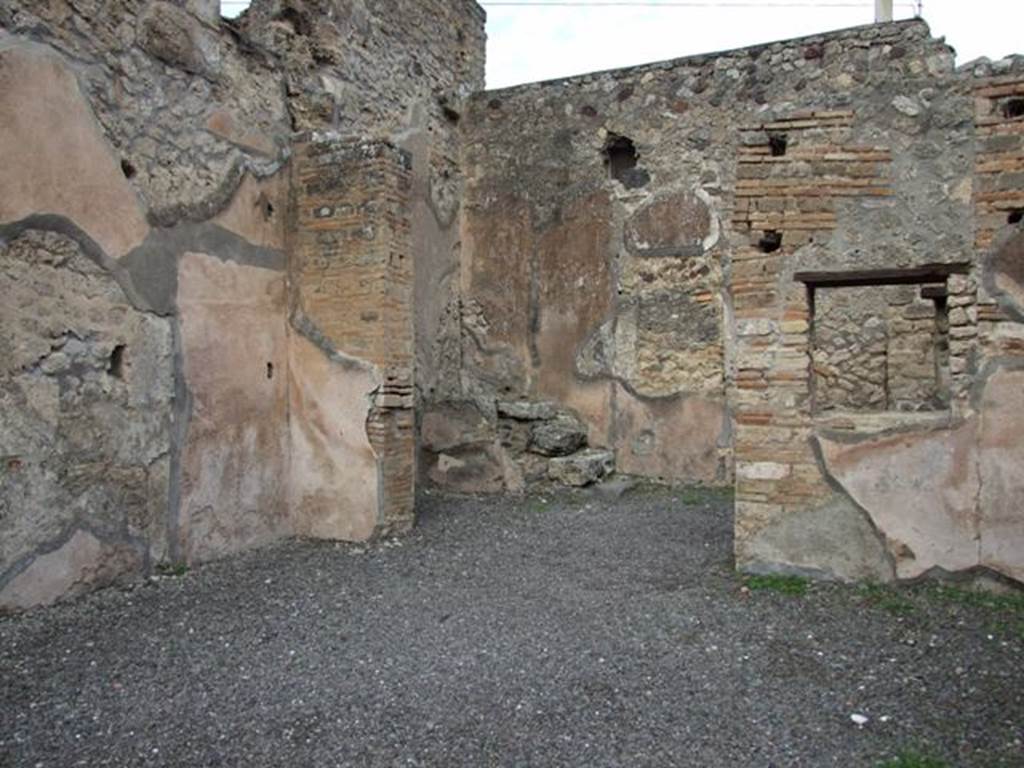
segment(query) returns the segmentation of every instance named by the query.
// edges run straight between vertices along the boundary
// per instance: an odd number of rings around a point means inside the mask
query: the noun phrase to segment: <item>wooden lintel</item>
[[[865,270],[806,272],[798,272],[794,274],[794,281],[805,283],[811,287],[845,287],[875,285],[943,283],[950,274],[966,274],[970,268],[970,264],[958,263],[956,264],[933,264],[910,268]]]

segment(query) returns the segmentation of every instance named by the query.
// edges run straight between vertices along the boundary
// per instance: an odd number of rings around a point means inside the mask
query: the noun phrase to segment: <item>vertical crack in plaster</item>
[[[168,555],[172,563],[178,563],[182,561],[187,550],[186,542],[181,539],[183,457],[192,414],[193,399],[187,383],[185,372],[183,342],[179,315],[175,315],[172,322],[172,350],[174,385],[172,412],[168,499],[166,515],[166,523],[168,542]]]
[[[897,565],[895,555],[890,550],[887,537],[874,520],[868,510],[859,503],[837,477],[832,474],[828,467],[819,439],[817,435],[810,435],[809,444],[819,470],[829,487],[846,499],[861,515],[875,535],[884,555],[893,579],[895,579],[897,571]]]

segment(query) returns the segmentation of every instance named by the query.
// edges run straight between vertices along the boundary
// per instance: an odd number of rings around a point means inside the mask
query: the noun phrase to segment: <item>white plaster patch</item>
[[[452,469],[460,468],[465,466],[465,462],[455,457],[448,454],[439,454],[437,466],[440,471],[446,472]]]
[[[697,198],[704,202],[708,209],[709,215],[709,234],[703,239],[702,244],[704,251],[708,251],[716,245],[720,237],[721,229],[717,208],[713,199],[704,189],[698,187],[694,191]]]
[[[789,476],[791,472],[790,465],[773,462],[737,462],[736,471],[738,476],[745,479],[756,480],[778,480]]]
[[[754,318],[752,319],[740,319],[736,321],[736,332],[738,336],[761,336],[770,335],[778,331],[778,324],[774,321],[764,318]]]

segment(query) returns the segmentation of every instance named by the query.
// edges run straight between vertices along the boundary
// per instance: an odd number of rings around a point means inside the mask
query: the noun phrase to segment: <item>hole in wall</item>
[[[1016,97],[1005,100],[1002,105],[1002,113],[1006,119],[1015,119],[1020,117],[1024,117],[1024,98]]]
[[[786,155],[788,146],[788,135],[780,133],[773,133],[768,135],[769,148],[771,156],[779,157]]]
[[[275,209],[272,203],[268,200],[264,201],[263,210],[265,219],[270,220],[273,216],[275,212]]]
[[[605,163],[609,171],[610,176],[621,181],[626,172],[636,167],[637,163],[637,153],[634,143],[628,137],[611,134],[607,140],[604,149]]]
[[[117,344],[112,350],[109,359],[107,373],[115,378],[120,379],[124,379],[124,356],[126,345],[122,344]]]
[[[1024,209],[1015,209],[1010,211],[1007,217],[1007,222],[1010,224],[1016,224],[1020,222],[1024,219]]]
[[[137,173],[135,166],[131,162],[126,159],[121,159],[120,166],[123,174],[126,179],[132,179]]]
[[[273,378],[274,367],[272,362],[266,362],[266,377],[268,380]]]
[[[650,179],[649,174],[643,169],[638,166],[638,153],[632,140],[625,136],[610,133],[603,148],[604,164],[608,171],[610,177],[620,182],[628,189],[643,187]]]
[[[296,34],[303,36],[308,36],[311,31],[310,25],[308,19],[293,7],[287,7],[275,16],[274,20],[288,24]]]
[[[758,242],[758,246],[761,251],[765,253],[771,253],[779,250],[781,246],[783,238],[783,233],[776,230],[765,230]]]
[[[442,111],[444,116],[447,121],[453,124],[457,124],[460,119],[460,114],[458,111],[447,105],[442,105]]]

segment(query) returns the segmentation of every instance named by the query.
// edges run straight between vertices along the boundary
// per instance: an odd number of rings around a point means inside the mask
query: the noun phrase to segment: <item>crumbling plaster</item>
[[[1024,97],[1024,62],[1017,58],[954,69],[952,51],[917,21],[882,25],[495,91],[483,91],[484,15],[472,0],[371,3],[364,0],[257,0],[237,23],[220,19],[213,0],[53,0],[44,3],[0,2],[0,277],[4,282],[0,432],[0,608],[20,608],[51,601],[168,563],[194,562],[292,534],[360,540],[410,526],[416,481],[462,491],[509,492],[546,480],[583,485],[616,471],[676,482],[736,485],[735,551],[739,568],[879,580],[978,568],[1024,579],[1020,433],[1024,320],[1020,263],[1024,124],[1006,101]],[[832,351],[820,354],[815,299],[821,275],[919,269],[931,264],[928,298],[913,285],[892,291],[884,355],[901,370],[865,374],[884,391],[850,401],[816,399],[815,376],[863,341],[848,327],[863,302],[846,292],[851,312],[832,316]],[[927,350],[928,302],[938,301],[934,336],[943,346]],[[922,412],[877,412],[879,402]]]
[[[398,3],[355,9],[361,25],[358,51],[344,25],[294,26],[331,10],[325,4],[257,2],[241,25],[220,19],[215,2],[55,2],[0,4],[0,187],[0,237],[13,305],[5,302],[3,399],[2,441],[0,607],[11,608],[46,603],[168,563],[194,562],[291,534],[361,539],[395,526],[377,500],[399,461],[414,462],[387,453],[375,404],[390,386],[384,369],[332,342],[290,303],[287,293],[292,205],[291,155],[297,127],[330,132],[336,141],[406,142],[418,152],[414,177],[418,230],[440,241],[444,256],[416,279],[433,287],[453,257],[459,194],[457,124],[460,99],[482,84],[483,14],[475,4]],[[433,357],[433,336],[421,336],[427,369]],[[340,94],[368,91],[364,106]]]
[[[463,271],[464,395],[480,404],[501,396],[545,398],[574,407],[588,421],[592,443],[614,447],[618,469],[683,482],[720,482],[736,476],[736,564],[746,570],[794,571],[847,579],[911,578],[935,570],[992,570],[1018,579],[1020,555],[984,555],[998,541],[1014,541],[1024,522],[1010,507],[1023,481],[1011,448],[987,449],[996,398],[979,394],[1008,375],[991,373],[1020,358],[1018,230],[1008,219],[1021,199],[1019,125],[1001,111],[1024,81],[1020,59],[954,68],[952,51],[915,21],[865,27],[734,51],[477,94],[471,99],[467,124]],[[827,298],[853,299],[850,314],[882,288],[813,290],[800,274],[912,270],[928,264],[948,265],[953,274],[934,287],[946,303],[928,317],[920,285],[893,288],[878,395],[852,401],[866,413],[826,412],[826,389],[815,395],[814,380],[833,360],[811,354],[829,330],[837,344],[862,345],[862,325],[837,313],[830,329]],[[626,136],[635,145],[637,171],[616,180],[604,154]],[[573,319],[560,333],[560,344],[544,344],[545,316]],[[543,267],[547,242],[559,242],[554,269]],[[1000,407],[998,419],[1016,431],[1020,416]],[[848,367],[850,357],[837,346],[835,360]]]

